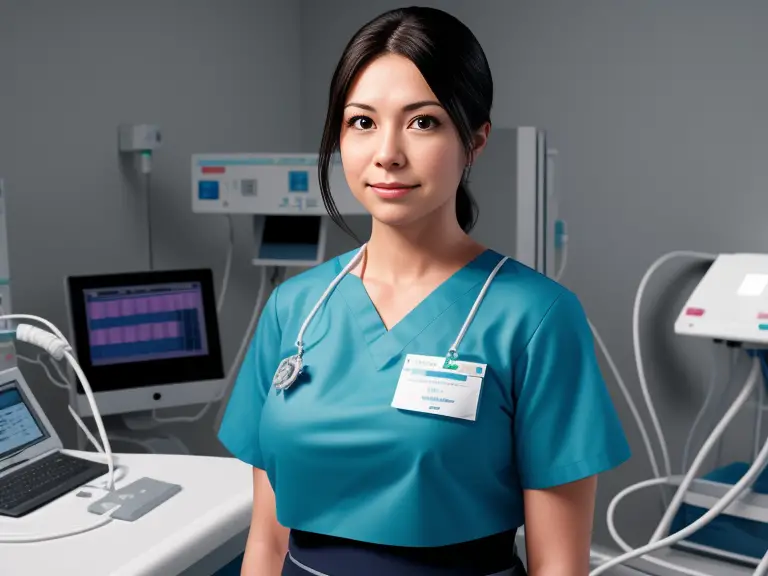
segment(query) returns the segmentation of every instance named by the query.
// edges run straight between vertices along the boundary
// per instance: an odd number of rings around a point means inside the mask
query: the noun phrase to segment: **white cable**
[[[639,329],[639,319],[643,294],[650,279],[655,271],[668,261],[674,258],[681,257],[709,260],[714,260],[716,255],[687,251],[673,251],[656,260],[649,268],[642,279],[637,291],[633,309],[633,340],[636,364],[640,386],[654,427],[660,444],[666,476],[672,476],[671,465],[667,446],[651,397],[645,374],[641,353],[641,347]],[[655,459],[652,465],[654,476],[658,478],[662,476]],[[666,501],[663,490],[662,493],[663,500]]]
[[[25,361],[40,365],[45,372],[49,380],[55,385],[64,389],[69,389],[69,383],[58,381],[50,372],[38,354],[37,360],[18,354],[17,355],[18,358]],[[104,453],[103,449],[87,427],[78,415],[74,410],[71,405],[68,405],[68,409],[73,418],[91,443],[96,447],[99,452]]]
[[[746,474],[706,513],[690,525],[676,533],[652,544],[647,545],[617,557],[591,572],[589,576],[597,576],[610,568],[637,557],[644,556],[649,553],[671,545],[686,538],[710,522],[724,510],[743,493],[763,470],[768,462],[768,440],[763,446],[758,459],[750,468]],[[659,483],[663,482],[667,479],[653,479]]]
[[[104,450],[96,439],[72,407],[71,405],[68,405],[68,409],[71,415],[91,443],[96,447],[97,451],[103,454]],[[23,360],[42,366],[49,380],[55,385],[65,389],[69,389],[69,384],[61,382],[52,376],[47,367],[43,362],[39,354],[36,360],[19,354],[17,357]]]
[[[589,576],[596,576],[615,566],[637,557],[644,557],[649,553],[671,545],[688,537],[709,523],[727,508],[748,489],[765,468],[768,463],[768,440],[763,446],[756,460],[744,475],[712,508],[694,522],[674,534],[631,551],[615,558],[592,571]],[[656,482],[648,481],[639,484],[645,486],[664,483],[668,479],[656,479]],[[685,493],[685,481],[689,475],[687,475],[678,489],[676,495]],[[614,498],[609,507],[609,515],[613,513],[618,498]],[[708,438],[708,442],[697,457],[697,461],[707,449],[712,449]],[[757,380],[753,377],[754,369],[750,374],[749,383]],[[623,496],[631,489],[625,489]],[[633,488],[638,489],[636,484]]]
[[[0,534],[0,544],[36,543],[38,542],[59,539],[88,532],[97,528],[104,526],[113,520],[111,516],[106,516],[93,524],[70,531],[41,535],[32,535],[14,534],[4,535]]]
[[[712,361],[712,366],[710,370],[710,375],[707,392],[703,403],[699,411],[694,420],[685,443],[681,468],[683,474],[687,472],[691,447],[694,440],[696,431],[701,420],[704,417],[715,394],[716,388],[716,383],[718,378],[717,371],[717,357],[713,354],[710,358]]]
[[[682,479],[671,506],[670,504],[671,518],[677,513],[680,503],[675,501],[678,497],[682,500],[698,470],[719,439],[724,433],[727,426],[745,403],[754,388],[759,376],[753,369],[739,397],[712,433],[700,451],[689,473],[684,477],[675,477],[676,481]],[[632,552],[632,548],[621,538],[615,526],[614,519],[615,510],[621,500],[628,495],[638,490],[648,487],[668,483],[666,478],[641,482],[627,488],[614,497],[608,509],[607,518],[607,523],[610,534],[618,546],[625,552]],[[710,575],[648,556],[643,559],[651,563],[692,576],[708,576]],[[665,527],[663,519],[656,531]],[[651,542],[659,541],[656,533]],[[755,363],[759,366],[759,360]]]
[[[716,402],[716,406],[720,406],[727,405],[726,402],[735,382],[734,374],[738,363],[739,353],[742,351],[738,348],[731,348],[732,356],[729,366],[729,373],[726,386],[721,391]],[[718,443],[714,459],[714,466],[717,468],[722,460],[722,453],[725,443],[722,437]],[[713,429],[718,420],[715,419],[715,422],[710,425]],[[716,418],[715,414],[712,415]]]
[[[76,360],[70,352],[65,351],[64,356],[69,362],[82,384],[87,397],[99,432],[106,458],[109,471],[109,483],[108,485],[110,490],[114,488],[114,460],[112,454],[111,448],[104,425],[89,383],[85,375]]]
[[[51,373],[48,367],[42,360],[41,355],[38,354],[35,359],[25,356],[21,354],[17,354],[17,358],[23,361],[41,366],[47,377],[54,385],[60,388],[68,390],[70,385],[66,382],[63,382],[54,377]]]
[[[153,410],[152,417],[153,421],[158,424],[174,423],[178,423],[182,422],[187,423],[199,421],[207,412],[210,406],[222,400],[228,391],[244,357],[262,310],[266,296],[267,278],[266,268],[262,268],[259,288],[256,299],[251,318],[244,337],[235,358],[230,367],[224,381],[223,385],[215,398],[209,402],[195,415],[189,416],[163,417],[157,416],[156,410]]]
[[[637,483],[626,488],[620,492],[612,499],[607,512],[607,525],[611,536],[623,552],[627,553],[634,551],[620,536],[615,526],[615,511],[619,503],[627,496],[642,489],[658,485],[661,485],[673,480],[681,481],[683,476],[676,476],[671,478],[652,479]],[[671,570],[692,576],[712,576],[707,574],[650,556],[643,556],[643,560]]]
[[[651,538],[650,543],[654,543],[660,540],[668,531],[690,486],[695,479],[705,460],[725,432],[727,428],[753,393],[756,386],[762,375],[762,366],[760,360],[757,356],[753,360],[753,365],[746,382],[738,396],[726,413],[711,433],[694,460],[689,471],[687,471],[684,479]]]
[[[762,558],[755,571],[752,576],[765,576],[768,572],[768,552],[766,552]]]
[[[483,300],[486,293],[490,286],[493,279],[503,265],[508,259],[508,257],[503,257],[496,265],[486,280],[469,313],[456,339],[450,349],[449,354],[454,357],[457,354],[458,348],[466,333],[477,311]]]
[[[99,431],[106,458],[109,471],[109,486],[111,490],[114,486],[114,461],[105,429],[88,380],[71,352],[71,347],[59,329],[45,319],[31,315],[10,314],[0,317],[2,319],[26,318],[35,320],[49,326],[54,334],[28,324],[19,324],[16,328],[16,339],[41,347],[52,356],[57,359],[65,358],[72,367],[83,386]]]
[[[68,406],[71,414],[85,432],[88,439],[99,453],[103,455],[104,454],[104,450],[96,439],[84,425],[76,413],[71,406]],[[126,477],[129,469],[129,467],[123,464],[116,464],[115,469],[115,473],[114,484]],[[107,485],[109,483],[107,482],[101,485],[87,484],[83,485],[83,488],[91,488],[109,491],[113,490]]]
[[[43,318],[34,315],[22,314],[6,314],[0,316],[0,320],[18,319],[21,320],[34,320],[46,326],[61,340],[69,345],[68,341],[61,331],[51,322]]]
[[[300,329],[296,343],[300,353],[303,353],[303,337],[305,332],[314,316],[336,286],[359,262],[366,253],[367,244],[363,244],[355,255],[340,273],[336,277],[326,289],[306,318]]]
[[[229,232],[229,241],[224,274],[223,276],[222,285],[217,306],[217,312],[221,312],[225,299],[226,293],[228,288],[234,251],[235,238],[234,237],[234,225],[232,217],[229,213],[226,217],[228,222]]]
[[[588,324],[599,347],[605,357],[621,391],[639,428],[643,442],[652,465],[656,463],[653,450],[647,429],[644,424],[637,407],[624,381],[619,372],[617,367],[604,342],[593,323],[588,318]]]
[[[79,416],[72,407],[73,406],[69,405],[68,406],[69,411],[73,418],[84,433],[89,441],[93,444],[97,451],[103,454],[106,453],[104,449],[101,445],[96,439],[87,427]]]
[[[106,449],[106,455],[109,468],[109,479],[105,488],[95,487],[110,491],[114,489],[114,469],[110,446],[103,428],[100,415],[93,400],[90,386],[75,359],[68,351],[68,344],[38,328],[23,323],[17,327],[17,339],[39,345],[44,344],[47,351],[53,355],[61,353],[61,356],[67,359],[83,383],[83,387],[88,395]],[[51,534],[33,535],[16,534],[0,535],[0,544],[34,543],[53,540],[81,534],[103,526],[112,521],[112,516],[106,516],[95,523],[66,532],[59,532]],[[70,406],[70,411],[80,425],[84,428],[89,439],[100,452],[104,453],[105,451],[87,430]]]
[[[50,362],[54,368],[63,382],[67,384],[68,388],[69,387],[69,383],[70,379],[69,379],[68,375],[66,375],[61,367],[58,362],[54,361]]]

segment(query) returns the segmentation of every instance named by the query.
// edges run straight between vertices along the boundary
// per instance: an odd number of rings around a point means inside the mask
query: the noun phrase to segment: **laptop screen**
[[[0,459],[15,453],[48,437],[37,420],[17,385],[14,381],[10,386],[0,388]]]

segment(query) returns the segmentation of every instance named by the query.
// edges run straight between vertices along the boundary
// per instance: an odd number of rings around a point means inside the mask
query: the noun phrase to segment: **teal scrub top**
[[[523,490],[548,488],[580,479],[614,468],[631,457],[628,443],[597,363],[591,332],[578,298],[559,284],[510,258],[498,271],[459,347],[459,360],[487,364],[475,422],[392,408],[392,400],[406,354],[446,356],[490,273],[503,256],[489,249],[444,282],[389,331],[382,322],[360,278],[347,273],[311,321],[304,335],[305,374],[288,390],[278,391],[270,384],[280,360],[296,353],[297,334],[310,311],[355,252],[346,253],[290,279],[271,292],[228,402],[218,437],[235,457],[266,472],[275,492],[277,520],[285,527],[373,543],[402,546],[439,546],[468,541],[524,525]]]

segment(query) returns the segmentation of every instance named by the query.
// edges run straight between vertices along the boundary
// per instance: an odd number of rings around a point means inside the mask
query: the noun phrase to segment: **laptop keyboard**
[[[42,506],[108,472],[108,465],[56,452],[5,476],[0,479],[0,516],[20,517]]]

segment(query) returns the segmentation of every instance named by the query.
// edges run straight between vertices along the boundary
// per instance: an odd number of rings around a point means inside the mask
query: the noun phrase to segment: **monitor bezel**
[[[146,389],[162,385],[223,379],[224,369],[213,283],[212,269],[182,269],[174,270],[148,271],[71,276],[66,278],[67,303],[70,319],[72,344],[80,365],[88,380],[94,394]],[[208,355],[169,359],[149,360],[133,363],[122,363],[106,365],[94,365],[91,360],[87,324],[87,318],[83,293],[87,290],[130,286],[157,285],[190,282],[199,282],[201,286]],[[85,394],[82,384],[78,379],[77,392],[80,396]]]

